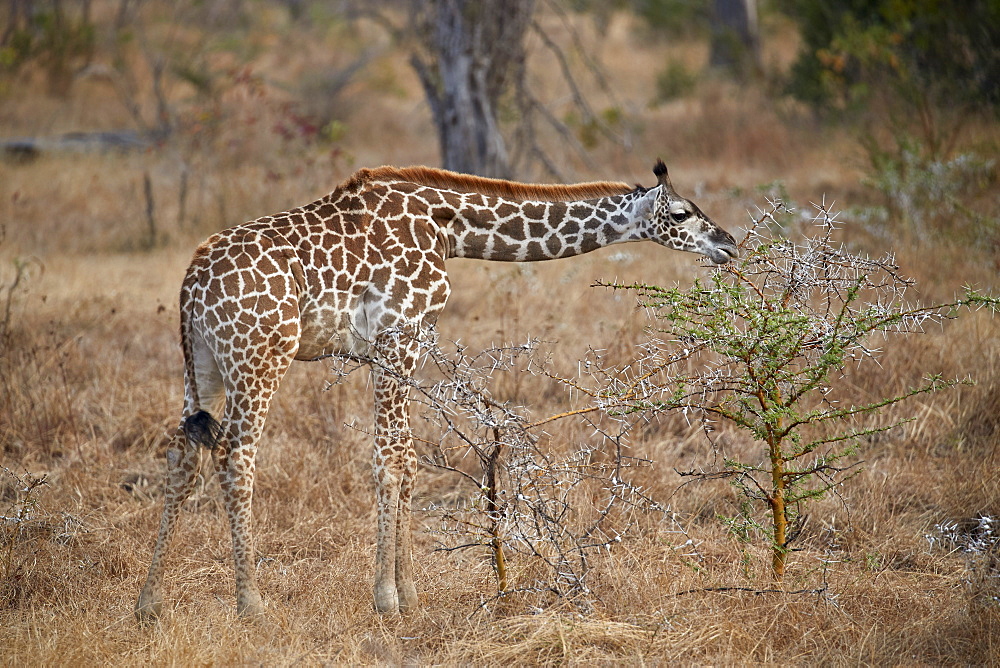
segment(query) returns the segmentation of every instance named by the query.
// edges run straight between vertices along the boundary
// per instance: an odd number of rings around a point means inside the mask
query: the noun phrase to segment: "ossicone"
[[[672,185],[669,178],[667,166],[661,159],[657,159],[657,161],[653,168],[653,172],[657,179],[659,185],[663,185],[672,190]]]

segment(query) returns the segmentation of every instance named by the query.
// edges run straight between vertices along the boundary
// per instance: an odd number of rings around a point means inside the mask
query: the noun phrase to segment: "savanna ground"
[[[861,444],[862,471],[829,498],[815,504],[780,589],[772,592],[766,544],[740,544],[717,519],[734,511],[735,492],[724,480],[685,486],[677,471],[708,465],[723,447],[752,447],[725,431],[712,443],[680,419],[662,419],[634,433],[632,452],[655,463],[636,474],[650,495],[669,504],[676,522],[652,517],[593,563],[591,610],[531,593],[487,605],[497,583],[484,551],[435,551],[439,518],[419,509],[455,495],[456,477],[425,466],[417,483],[415,568],[422,609],[397,619],[373,612],[374,501],[369,469],[371,401],[364,370],[337,385],[322,363],[294,365],[272,409],[258,461],[255,508],[259,576],[270,614],[252,623],[235,617],[229,532],[216,484],[208,473],[184,511],[166,577],[166,615],[156,627],[140,628],[131,616],[159,521],[165,436],[176,425],[182,392],[175,295],[192,248],[210,231],[317,198],[362,165],[436,163],[432,121],[404,53],[375,25],[321,17],[305,31],[273,6],[259,19],[211,35],[170,15],[150,16],[146,34],[192,52],[210,84],[178,77],[165,92],[182,121],[172,138],[139,153],[54,153],[0,163],[0,316],[4,316],[0,372],[0,505],[6,518],[0,536],[0,661],[6,664],[581,663],[738,662],[988,664],[1000,663],[1000,587],[996,553],[964,553],[938,526],[1000,517],[998,385],[1000,380],[1000,323],[985,313],[968,314],[921,334],[887,340],[880,364],[852,370],[838,392],[859,402],[915,386],[928,372],[975,379],[976,385],[913,399],[897,409],[916,420]],[[858,210],[878,197],[861,183],[869,166],[852,130],[830,129],[778,96],[708,77],[672,101],[653,104],[655,74],[671,59],[697,71],[708,57],[704,43],[643,39],[628,16],[615,15],[598,43],[593,21],[577,19],[577,27],[605,65],[618,99],[624,146],[596,137],[587,142],[596,170],[555,148],[565,171],[573,180],[614,179],[650,184],[655,157],[668,161],[676,188],[734,233],[779,181],[790,199],[805,206],[824,197]],[[474,347],[541,337],[556,369],[569,376],[590,346],[627,358],[649,321],[630,297],[588,287],[601,278],[670,285],[710,271],[694,257],[645,244],[616,247],[575,259],[523,266],[456,261],[450,266],[454,293],[439,327],[442,336]],[[24,70],[2,92],[0,127],[6,138],[132,127],[124,96],[152,115],[151,80],[140,51],[125,46],[119,55],[134,59],[131,93],[96,69],[56,96],[41,66]],[[853,248],[879,255],[890,249],[925,299],[947,300],[965,284],[997,290],[997,241],[972,232],[928,237],[903,228],[867,226],[848,212],[841,238]],[[505,379],[497,394],[526,404],[539,417],[568,409],[566,395],[533,377]],[[794,54],[794,33],[777,20],[765,27],[765,61],[778,72]],[[566,93],[535,40],[528,75],[557,110]],[[375,55],[332,100],[321,97],[323,70],[341,67],[371,47]],[[996,154],[998,128],[976,121],[962,139],[985,155]],[[564,419],[548,433],[555,451],[591,437],[580,424]],[[534,565],[512,558],[512,583],[530,580]],[[308,124],[312,104],[334,121],[317,133]],[[543,16],[556,40],[571,41],[560,21]]]

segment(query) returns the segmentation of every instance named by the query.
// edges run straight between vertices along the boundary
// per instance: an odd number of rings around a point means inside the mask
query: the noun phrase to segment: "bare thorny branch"
[[[439,549],[449,551],[470,548],[486,549],[492,555],[500,593],[535,591],[567,599],[583,609],[590,606],[588,580],[592,556],[612,549],[635,527],[635,513],[661,513],[671,522],[672,514],[629,478],[632,470],[650,465],[650,461],[628,455],[624,440],[629,428],[626,422],[616,421],[609,427],[589,419],[595,443],[552,445],[540,427],[584,414],[572,411],[533,421],[526,407],[494,399],[491,389],[504,374],[527,373],[546,378],[559,379],[546,365],[537,339],[475,351],[455,343],[440,345],[436,332],[428,327],[409,326],[382,338],[397,347],[402,339],[419,348],[423,361],[418,375],[401,374],[391,362],[393,350],[374,347],[370,356],[340,358],[334,372],[343,377],[362,362],[374,365],[408,386],[422,435],[413,437],[429,449],[422,464],[455,474],[457,488],[465,490],[456,502],[429,504],[424,510],[440,517]],[[544,566],[533,570],[533,582],[509,582],[505,565],[508,553]]]

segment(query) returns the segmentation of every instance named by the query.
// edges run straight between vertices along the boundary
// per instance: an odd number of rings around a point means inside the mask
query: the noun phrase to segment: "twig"
[[[746,592],[756,595],[773,594],[786,594],[790,595],[813,594],[817,595],[825,593],[828,589],[828,584],[824,583],[821,587],[813,589],[785,590],[783,589],[759,589],[748,587],[733,586],[723,587],[712,587],[696,588],[673,593],[671,596],[678,597],[694,593]]]

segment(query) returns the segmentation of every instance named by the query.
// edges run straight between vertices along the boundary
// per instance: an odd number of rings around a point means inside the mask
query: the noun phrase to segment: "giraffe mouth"
[[[739,253],[736,245],[726,245],[718,246],[708,249],[705,254],[715,265],[723,265],[738,257]]]

